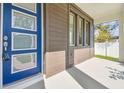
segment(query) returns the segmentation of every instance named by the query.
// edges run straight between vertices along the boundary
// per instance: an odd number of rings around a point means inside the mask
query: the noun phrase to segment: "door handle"
[[[4,53],[3,54],[3,61],[6,61],[4,62],[9,61],[10,58],[7,52],[6,52]]]
[[[3,47],[4,45],[3,50],[4,48],[3,55],[3,61],[8,61],[10,58],[8,52],[8,38],[9,37],[5,36],[4,36],[3,40],[4,38],[3,43]]]

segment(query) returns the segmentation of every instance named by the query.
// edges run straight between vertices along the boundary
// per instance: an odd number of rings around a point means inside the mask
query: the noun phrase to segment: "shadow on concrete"
[[[120,80],[118,79],[124,80],[124,71],[122,70],[117,69],[112,67],[106,66],[107,70],[108,68],[109,74],[110,72],[109,78],[116,80]]]
[[[124,66],[124,63],[123,62],[119,62],[119,65]]]
[[[26,88],[27,89],[45,89],[45,84],[44,80],[42,80]]]
[[[83,88],[88,89],[108,89],[108,88],[104,86],[100,83],[95,80],[80,70],[75,67],[73,67],[68,69],[67,68],[67,72],[80,84]]]

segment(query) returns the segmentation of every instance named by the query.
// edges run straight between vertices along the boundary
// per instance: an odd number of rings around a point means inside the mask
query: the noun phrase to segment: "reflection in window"
[[[69,45],[71,46],[75,46],[75,36],[76,24],[75,25],[76,21],[76,16],[74,14],[70,13],[69,18]]]
[[[36,54],[35,53],[31,53],[29,54],[21,54],[13,55],[12,58],[12,72],[16,72],[28,69],[35,67],[36,67]]]
[[[18,33],[14,33],[13,31],[12,35],[13,43],[12,41],[13,47],[12,49],[16,50],[17,49],[23,50],[24,49],[34,49],[35,48],[36,50],[36,36],[34,35],[26,34]]]
[[[90,23],[86,21],[86,45],[89,46],[90,44]]]
[[[30,10],[34,12],[36,12],[36,4],[32,3],[16,3],[12,4],[15,5],[25,9]]]
[[[12,24],[13,22],[13,27],[16,28],[25,29],[32,30],[36,30],[36,18],[33,16],[28,15],[20,12],[14,11],[13,12],[13,17],[12,22],[13,20]]]
[[[84,21],[81,17],[79,20],[79,43],[80,45],[84,45],[84,38],[83,40],[84,36],[83,38],[84,32]]]

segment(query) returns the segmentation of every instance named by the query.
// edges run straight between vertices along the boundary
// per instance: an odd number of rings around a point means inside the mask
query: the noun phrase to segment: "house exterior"
[[[44,70],[45,75],[49,77],[49,76],[53,75],[70,67],[76,64],[78,64],[89,58],[93,57],[94,55],[94,49],[93,42],[94,44],[94,39],[93,34],[94,36],[93,27],[93,19],[79,8],[79,7],[74,4],[44,4],[44,27],[44,38],[45,42],[44,47],[44,63],[45,67]]]
[[[89,15],[93,17],[94,21],[94,26],[95,24],[99,24],[101,23],[115,21],[115,20],[118,21],[119,25],[119,60],[120,62],[124,62],[124,52],[121,50],[124,50],[124,43],[123,41],[124,33],[123,31],[124,27],[123,23],[124,25],[124,4],[122,3],[93,3],[95,4],[89,3],[78,3],[75,5],[77,5],[83,10],[89,14]]]
[[[47,78],[80,63],[94,56],[94,33],[93,29],[94,21],[91,17],[76,5],[74,4],[39,4],[31,4],[17,3],[13,4],[8,3],[4,4],[0,4],[0,25],[0,62],[0,88],[22,88],[37,86],[37,82],[41,82],[43,79],[43,74]]]

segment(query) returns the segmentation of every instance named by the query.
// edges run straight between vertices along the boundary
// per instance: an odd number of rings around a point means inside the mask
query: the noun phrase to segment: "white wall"
[[[120,32],[119,36],[120,34],[119,47],[119,51],[120,49],[119,54],[119,60],[122,62],[124,62],[124,50],[123,52],[124,48],[124,6],[123,4],[122,13],[119,15],[121,16],[120,19]]]
[[[106,43],[95,43],[95,53],[96,55],[111,56],[111,57],[119,58],[119,42],[117,41],[116,42],[113,42],[114,43],[110,42],[110,43],[108,43],[108,46],[106,47]],[[106,55],[106,52],[107,52],[107,55]],[[107,50],[107,51],[106,50]]]
[[[105,15],[98,19],[96,19],[94,20],[95,24],[98,24],[110,21],[112,21],[116,20],[120,21],[122,16],[121,17],[122,13],[123,12],[121,12],[116,14],[112,15],[114,14],[110,15],[105,16],[107,15]]]

